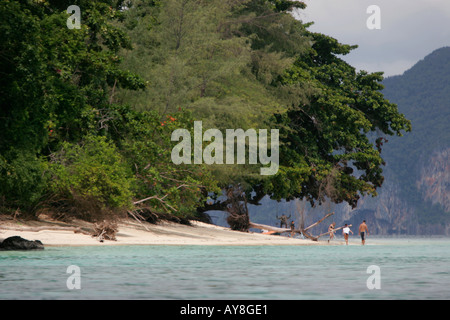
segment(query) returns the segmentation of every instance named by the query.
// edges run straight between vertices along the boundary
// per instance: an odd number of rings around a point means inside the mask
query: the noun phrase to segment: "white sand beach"
[[[113,245],[324,245],[326,241],[315,242],[308,239],[298,239],[282,236],[248,232],[249,233],[234,231],[228,228],[217,226],[196,221],[192,221],[192,226],[188,226],[169,222],[161,222],[157,224],[142,223],[132,220],[122,220],[118,225],[118,231],[116,235],[116,241],[106,240],[102,242],[92,236],[68,230],[45,230],[45,227],[65,226],[60,223],[44,221],[17,222],[18,221],[0,221],[0,241],[12,236],[19,236],[28,240],[40,240],[46,246],[75,246],[98,245],[106,246]],[[78,222],[76,226],[90,226],[86,223]],[[30,231],[38,228],[44,229],[37,231]]]

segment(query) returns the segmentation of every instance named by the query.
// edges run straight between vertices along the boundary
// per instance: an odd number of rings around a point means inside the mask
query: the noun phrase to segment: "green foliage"
[[[0,50],[1,54],[0,65],[2,72],[0,79],[0,86],[2,90],[0,97],[0,152],[3,154],[9,150],[11,146],[22,146],[26,149],[38,149],[44,145],[45,141],[44,123],[48,120],[48,112],[43,105],[44,101],[42,84],[47,74],[44,60],[41,55],[44,46],[33,45],[39,41],[39,19],[30,12],[25,6],[15,1],[1,1],[0,6],[0,18],[2,22],[0,26]]]
[[[33,208],[40,200],[47,187],[48,177],[46,173],[46,169],[48,165],[45,159],[37,157],[34,153],[24,150],[14,149],[7,154],[0,156],[0,176],[1,180],[0,187],[0,205],[15,210],[19,208]]]
[[[0,160],[1,196],[5,205],[29,208],[44,195],[55,194],[61,198],[92,199],[106,208],[128,208],[145,206],[152,211],[164,211],[185,217],[192,216],[211,194],[219,194],[218,188],[240,183],[243,188],[266,193],[277,199],[298,197],[313,200],[331,196],[334,202],[346,201],[354,205],[360,193],[374,195],[382,180],[380,140],[371,141],[369,133],[379,131],[386,135],[398,134],[409,129],[409,122],[380,94],[382,74],[359,73],[336,56],[347,53],[354,47],[340,44],[333,38],[307,31],[307,27],[290,14],[290,10],[304,8],[304,2],[285,0],[257,0],[235,1],[211,0],[124,1],[106,0],[86,1],[6,1],[0,2],[0,66],[2,73],[0,84],[4,92],[0,97]],[[203,129],[281,129],[281,167],[277,175],[263,179],[255,170],[255,166],[229,165],[224,166],[174,165],[171,159],[172,147],[171,134],[175,129],[186,128],[193,134],[193,120],[203,120]],[[67,7],[72,4],[80,6],[82,13],[81,29],[70,30],[66,27]]]
[[[245,1],[241,3],[224,1],[170,0],[154,6],[146,6],[137,0],[126,14],[124,25],[130,28],[129,32],[135,49],[125,53],[124,66],[144,77],[149,82],[146,90],[137,94],[133,92],[121,91],[118,97],[120,101],[131,104],[140,110],[155,110],[163,117],[168,113],[176,111],[180,106],[192,112],[195,118],[204,122],[205,126],[223,129],[230,128],[239,128],[262,127],[267,118],[267,114],[286,108],[286,99],[287,91],[281,92],[272,86],[273,81],[293,62],[293,56],[305,50],[308,40],[303,36],[304,30],[303,25],[285,12],[275,11],[275,4],[264,1]]]
[[[81,141],[86,134],[98,131],[102,120],[99,110],[104,110],[109,107],[111,87],[126,87],[134,89],[143,87],[143,82],[136,76],[119,68],[120,59],[117,53],[120,48],[130,47],[126,34],[112,24],[112,20],[120,17],[120,11],[113,9],[113,1],[77,1],[82,10],[82,20],[81,29],[68,29],[65,22],[69,16],[66,11],[71,2],[45,1],[0,1],[0,39],[0,67],[2,74],[0,81],[2,92],[0,99],[0,152],[4,169],[0,174],[0,181],[5,182],[1,195],[6,206],[20,204],[22,210],[30,209],[33,202],[44,195],[43,178],[42,160],[67,141],[74,143]],[[13,185],[18,186],[15,192]]]
[[[204,128],[215,128],[222,130],[233,128],[268,128],[267,119],[273,112],[285,110],[290,103],[302,101],[310,88],[296,84],[276,85],[277,80],[294,61],[294,56],[306,51],[309,42],[302,24],[285,11],[293,7],[291,1],[246,1],[242,2],[181,0],[171,0],[148,6],[140,1],[135,1],[126,14],[124,24],[129,30],[134,50],[125,52],[124,66],[139,74],[149,82],[146,90],[138,93],[122,90],[117,94],[118,101],[131,105],[138,110],[151,110],[157,112],[162,119],[180,107],[191,112],[195,120],[202,120]],[[231,183],[253,183],[255,169],[248,166],[227,165],[207,167],[224,187]]]
[[[54,159],[49,169],[52,176],[50,184],[50,191],[63,197],[69,197],[73,199],[74,195],[95,199],[100,202],[105,206],[113,208],[131,208],[132,190],[132,186],[134,179],[131,171],[113,143],[107,141],[105,137],[99,136],[86,136],[81,144],[76,144],[64,143],[62,149],[54,155]]]
[[[0,60],[2,72],[1,85],[5,92],[0,99],[1,107],[0,116],[3,120],[0,124],[0,151],[4,152],[12,145],[19,145],[37,152],[48,152],[44,148],[49,143],[53,147],[61,140],[77,141],[88,131],[89,127],[84,116],[92,107],[103,108],[108,102],[109,87],[115,84],[135,89],[143,86],[142,82],[135,76],[118,68],[120,61],[116,51],[130,45],[124,33],[109,22],[117,17],[107,1],[83,1],[79,4],[83,9],[83,21],[81,29],[69,30],[66,25],[68,15],[65,11],[68,5],[62,8],[44,1],[2,1],[0,5],[0,13],[2,20],[0,32],[2,40],[0,50],[3,56]]]
[[[383,88],[380,83],[383,79],[381,73],[368,74],[365,70],[356,74],[355,69],[336,56],[349,53],[353,47],[339,44],[336,40],[322,34],[312,33],[313,45],[308,54],[299,57],[292,68],[288,69],[280,82],[285,83],[308,82],[316,91],[309,96],[309,102],[291,107],[287,113],[275,115],[274,125],[280,126],[282,139],[281,158],[283,168],[268,188],[275,198],[305,198],[313,202],[317,200],[321,202],[327,198],[337,203],[344,201],[355,207],[361,195],[376,195],[376,189],[383,184],[382,167],[384,162],[381,156],[380,139],[374,141],[369,136],[369,132],[380,132],[385,135],[402,135],[402,131],[411,131],[411,124],[402,114],[398,113],[397,106],[387,101],[379,91]],[[309,170],[295,169],[299,166],[306,166]]]
[[[193,120],[188,112],[182,111],[166,116],[161,122],[159,115],[152,111],[137,112],[125,107],[119,107],[115,109],[114,120],[111,125],[110,135],[116,140],[129,167],[133,169],[133,173],[135,177],[134,187],[135,197],[139,200],[149,199],[141,203],[152,211],[161,212],[168,212],[183,217],[195,215],[196,207],[207,199],[208,192],[220,192],[216,181],[204,166],[192,165],[174,165],[171,158],[172,149],[176,143],[171,141],[172,132],[176,129],[184,128],[190,131],[193,137]]]

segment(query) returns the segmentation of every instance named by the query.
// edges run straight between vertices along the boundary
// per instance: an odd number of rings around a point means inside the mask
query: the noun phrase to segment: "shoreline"
[[[108,240],[101,242],[92,236],[67,230],[50,230],[30,231],[30,228],[43,227],[81,227],[85,229],[93,226],[89,223],[79,221],[71,224],[65,224],[60,222],[40,220],[36,221],[0,221],[0,242],[11,236],[19,236],[28,240],[40,240],[45,247],[80,246],[108,246],[131,245],[205,245],[228,246],[278,246],[282,245],[297,246],[326,245],[342,245],[338,241],[328,244],[326,240],[316,242],[309,239],[299,239],[274,235],[267,235],[259,233],[234,231],[229,228],[222,227],[196,221],[191,221],[191,226],[183,225],[165,221],[154,224],[143,222],[142,224],[130,219],[125,219],[117,223],[118,229],[116,236],[116,241]]]

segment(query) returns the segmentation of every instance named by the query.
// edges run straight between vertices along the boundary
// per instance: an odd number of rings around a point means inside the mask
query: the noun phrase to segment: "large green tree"
[[[270,1],[168,0],[149,3],[141,1],[133,1],[126,15],[124,25],[128,28],[135,50],[125,52],[124,65],[143,76],[148,82],[147,90],[138,94],[122,90],[118,98],[128,102],[140,110],[156,110],[163,118],[165,113],[176,111],[180,106],[189,109],[198,120],[202,120],[205,126],[221,129],[259,127],[263,127],[268,114],[284,108],[286,104],[280,91],[273,90],[272,82],[294,61],[294,56],[308,47],[308,40],[303,36],[304,32],[301,22],[295,20],[287,11],[293,6],[300,6],[301,2],[293,1]]]
[[[276,0],[250,0],[228,1],[217,0],[117,1],[111,0],[81,1],[6,1],[0,2],[0,35],[3,40],[0,45],[1,86],[4,92],[0,99],[0,194],[4,206],[29,208],[48,192],[64,195],[94,197],[106,206],[142,204],[155,211],[163,210],[187,216],[213,192],[217,194],[216,181],[222,187],[240,184],[246,195],[256,201],[266,194],[276,199],[304,198],[314,202],[329,198],[336,203],[345,201],[354,206],[361,195],[376,195],[376,189],[383,183],[381,148],[386,136],[408,131],[411,125],[381,93],[382,73],[358,72],[339,57],[355,49],[325,35],[309,32],[307,26],[293,17],[290,11],[306,7],[302,1]],[[194,120],[203,120],[203,128],[281,129],[280,169],[275,176],[261,177],[258,167],[248,165],[210,166],[178,166],[171,163],[170,154],[173,145],[169,134],[177,128],[186,128],[192,132]],[[81,29],[67,29],[68,5],[78,5],[81,10]]]
[[[327,198],[337,203],[344,201],[355,207],[359,198],[364,195],[376,196],[376,191],[383,183],[382,167],[384,163],[381,153],[385,137],[391,135],[399,135],[411,129],[411,123],[398,111],[397,106],[384,98],[381,92],[383,76],[381,72],[376,73],[358,72],[338,56],[347,54],[357,46],[342,45],[335,39],[319,33],[310,33],[313,45],[307,54],[299,56],[294,64],[280,80],[281,84],[288,83],[308,83],[313,86],[315,93],[311,94],[307,103],[292,106],[286,113],[275,114],[273,124],[280,126],[282,139],[281,164],[280,171],[268,184],[268,193],[277,199],[305,198],[313,203],[317,200],[321,202]]]
[[[164,2],[155,2],[149,7],[136,0],[136,10],[130,10],[126,23],[136,35],[133,39],[138,48],[127,57],[126,61],[131,68],[138,62],[147,61],[148,67],[143,73],[150,81],[149,90],[138,103],[142,108],[156,110],[162,114],[179,106],[191,109],[196,120],[203,120],[208,128],[265,128],[280,129],[281,137],[280,170],[274,177],[263,178],[250,166],[217,166],[212,169],[224,187],[240,183],[248,193],[256,190],[255,202],[266,194],[278,199],[304,198],[314,202],[328,198],[336,202],[345,201],[354,206],[362,195],[376,195],[376,190],[383,183],[381,148],[386,136],[410,130],[410,123],[382,94],[382,73],[359,72],[339,57],[357,47],[343,44],[328,36],[308,31],[308,26],[291,16],[291,10],[305,8],[305,3],[298,1],[254,0],[230,1],[171,0]],[[218,208],[216,203],[203,209]]]
[[[4,205],[26,209],[33,205],[42,195],[46,187],[46,169],[47,157],[59,148],[64,141],[77,142],[89,132],[100,132],[113,88],[122,86],[133,89],[142,88],[145,84],[136,76],[119,68],[120,60],[118,53],[120,48],[131,47],[125,33],[115,26],[113,21],[120,18],[120,1],[7,1],[0,2],[0,39],[0,68],[1,72],[0,83],[2,89],[0,115],[0,194]],[[75,4],[81,8],[81,29],[70,29],[66,26],[70,15],[66,11],[69,6]]]

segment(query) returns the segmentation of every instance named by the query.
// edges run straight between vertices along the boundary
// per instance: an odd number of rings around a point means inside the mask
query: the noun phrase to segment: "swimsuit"
[[[360,235],[361,235],[361,239],[364,240],[365,240],[365,232],[361,232]]]
[[[349,227],[346,227],[343,229],[344,235],[345,240],[347,240],[349,235],[350,229]]]

